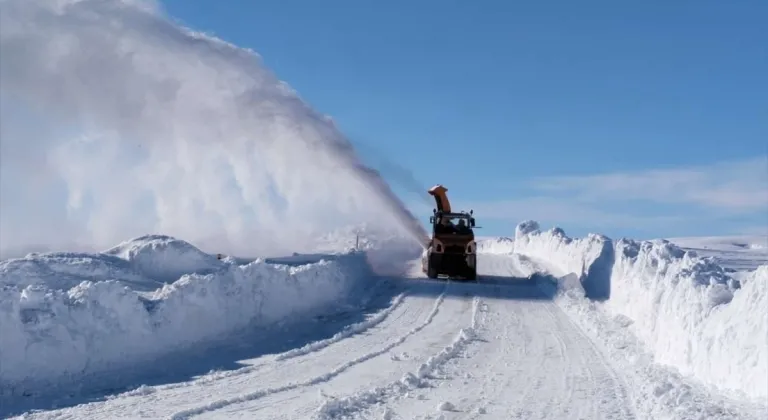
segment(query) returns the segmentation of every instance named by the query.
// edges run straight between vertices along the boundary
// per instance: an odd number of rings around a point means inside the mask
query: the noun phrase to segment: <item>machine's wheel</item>
[[[428,264],[427,271],[427,276],[432,279],[436,279],[438,276],[438,272],[436,268],[431,264]]]
[[[472,268],[473,269],[469,269],[466,276],[466,279],[470,281],[476,281],[477,279],[476,269]]]

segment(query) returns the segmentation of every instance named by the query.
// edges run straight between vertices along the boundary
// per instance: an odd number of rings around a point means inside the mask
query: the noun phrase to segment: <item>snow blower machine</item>
[[[441,185],[436,185],[427,192],[435,198],[436,206],[430,219],[432,227],[432,234],[421,260],[422,270],[428,277],[434,279],[441,275],[452,278],[476,281],[477,277],[476,264],[476,244],[474,235],[475,221],[472,210],[467,213],[463,211],[457,213],[453,212],[446,194],[447,189]]]

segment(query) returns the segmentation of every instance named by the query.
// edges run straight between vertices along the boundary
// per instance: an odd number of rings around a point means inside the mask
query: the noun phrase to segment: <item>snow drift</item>
[[[221,262],[214,256],[203,252],[189,243],[164,235],[147,235],[120,244],[104,252],[107,255],[113,255],[127,261],[139,272],[153,279],[165,282],[172,282],[184,274],[192,272],[197,273],[211,272],[221,267]]]
[[[560,293],[578,294],[591,299],[604,301],[603,308],[612,314],[626,317],[632,321],[631,329],[658,362],[675,368],[685,375],[690,375],[712,386],[755,398],[765,398],[768,394],[768,317],[764,309],[768,306],[768,265],[763,265],[740,282],[732,277],[710,258],[703,258],[690,251],[685,251],[667,241],[636,241],[624,239],[615,242],[601,235],[590,235],[586,238],[572,239],[557,227],[543,233],[536,222],[529,221],[518,225],[514,241],[514,252],[528,257],[560,278]]]
[[[359,285],[359,278],[369,273],[363,254],[354,251],[332,255],[305,256],[302,261],[292,263],[258,260],[242,265],[230,258],[220,260],[203,252],[186,242],[165,236],[145,236],[122,244],[103,253],[91,254],[37,254],[0,263],[0,395],[10,396],[82,380],[91,375],[137,365],[186,347],[223,337],[245,327],[267,325],[276,321],[325,310],[337,305]],[[144,285],[144,291],[137,291],[133,286]],[[164,283],[178,274],[174,282]]]

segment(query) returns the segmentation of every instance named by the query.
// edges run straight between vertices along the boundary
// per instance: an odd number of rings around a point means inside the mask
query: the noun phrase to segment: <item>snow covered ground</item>
[[[718,264],[729,270],[740,271],[753,269],[760,265],[768,264],[768,235],[761,236],[757,235],[743,235],[739,236],[703,237],[673,238],[666,239],[686,250],[691,250],[702,256],[709,256],[716,260]]]
[[[519,225],[515,240],[515,252],[533,258],[545,268],[545,272],[561,275],[576,274],[585,297],[594,297],[596,306],[606,314],[624,319],[631,324],[630,329],[644,345],[657,362],[676,368],[683,374],[692,375],[709,385],[737,395],[765,400],[768,396],[768,316],[764,308],[768,307],[768,263],[734,275],[728,272],[713,258],[699,257],[692,251],[686,251],[665,240],[640,242],[624,239],[616,241],[595,234],[583,239],[571,239],[559,228],[542,233],[535,222]]]
[[[648,241],[614,240],[598,235],[573,240],[560,229],[541,231],[535,222],[522,223],[511,238],[482,238],[478,284],[426,280],[418,268],[419,247],[393,233],[402,229],[421,239],[422,227],[375,170],[364,164],[332,119],[318,113],[262,65],[254,52],[177,25],[152,1],[3,1],[0,15],[4,82],[21,102],[2,107],[12,125],[2,180],[34,179],[36,188],[11,181],[0,252],[16,253],[40,243],[60,246],[75,237],[102,247],[135,231],[162,231],[179,237],[149,235],[127,241],[104,251],[40,253],[0,262],[0,417],[49,419],[186,418],[349,419],[768,419],[768,242],[765,237],[687,238]],[[219,258],[184,240],[232,252],[259,253]],[[374,221],[391,232],[376,232],[369,226],[337,230],[341,224]]]
[[[754,262],[726,270],[719,259],[700,258],[666,241],[616,241],[597,235],[575,240],[559,229],[542,232],[534,221],[521,224],[513,238],[485,238],[479,245],[480,280],[477,284],[425,279],[413,257],[413,250],[394,239],[359,241],[347,233],[329,237],[323,253],[264,260],[218,259],[178,239],[160,236],[139,237],[99,254],[41,254],[0,262],[0,415],[33,418],[215,418],[314,419],[359,418],[410,419],[610,418],[617,419],[760,419],[768,416],[768,265],[754,256],[760,250],[740,249],[753,256],[726,259]],[[680,246],[702,245],[691,238]],[[364,251],[348,249],[356,241]]]
[[[343,300],[354,291],[360,289],[359,276],[364,275],[367,265],[362,254],[353,252],[312,256],[293,256],[289,259],[267,262],[261,259],[242,265],[229,258],[220,260],[183,241],[164,236],[146,236],[125,243],[99,254],[53,253],[3,261],[0,266],[0,374],[4,408],[14,404],[18,396],[42,393],[57,395],[60,389],[114,387],[113,374],[118,370],[123,375],[140,374],[143,367],[159,358],[194,348],[256,325],[265,326],[318,313],[333,313],[360,304]]]

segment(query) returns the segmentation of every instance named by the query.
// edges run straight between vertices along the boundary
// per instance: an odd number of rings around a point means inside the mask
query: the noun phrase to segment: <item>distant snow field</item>
[[[343,230],[324,238],[318,252],[265,259],[217,258],[180,239],[156,234],[135,238],[100,253],[42,253],[0,262],[0,416],[23,415],[27,418],[114,418],[142,416],[157,418],[221,417],[334,419],[339,418],[551,418],[682,419],[760,419],[768,415],[768,273],[763,237],[681,238],[649,241],[615,240],[599,235],[571,239],[558,227],[543,232],[535,221],[521,223],[512,238],[479,237],[480,282],[463,284],[425,279],[414,260],[418,253],[407,241],[372,231]]]
[[[760,265],[768,264],[768,236],[748,235],[740,236],[704,237],[670,238],[666,239],[686,250],[691,250],[702,256],[709,256],[713,258],[724,268],[738,271],[751,270]]]

